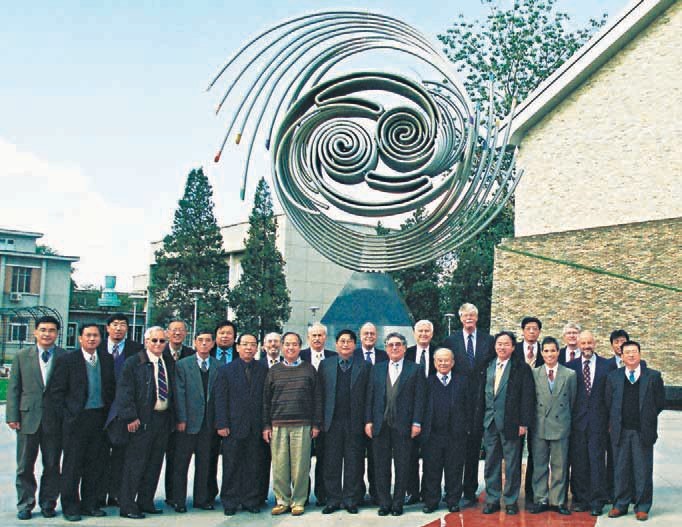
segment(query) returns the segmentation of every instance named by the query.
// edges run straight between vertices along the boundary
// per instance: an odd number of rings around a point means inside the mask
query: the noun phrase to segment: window
[[[73,322],[69,322],[67,327],[66,342],[66,348],[69,349],[76,347],[77,324]]]
[[[14,239],[4,238],[0,238],[0,250],[14,250],[15,248],[15,241]]]
[[[12,267],[11,292],[24,293],[31,293],[31,277],[33,269],[25,267]]]
[[[28,323],[21,321],[14,321],[9,323],[9,341],[16,343],[22,343],[26,342],[29,334],[28,331]]]

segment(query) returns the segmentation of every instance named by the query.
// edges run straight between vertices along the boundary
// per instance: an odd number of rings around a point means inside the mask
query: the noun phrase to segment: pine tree
[[[153,319],[156,324],[165,324],[170,318],[180,318],[186,321],[191,329],[194,310],[194,296],[189,290],[203,290],[197,296],[197,328],[213,328],[218,321],[225,318],[227,306],[229,270],[221,232],[214,214],[213,189],[200,167],[189,173],[182,198],[175,213],[171,234],[164,238],[162,248],[155,253],[156,261],[152,271],[151,290],[154,306]]]
[[[283,257],[276,246],[277,222],[273,210],[271,195],[266,181],[261,177],[256,190],[253,208],[249,217],[249,227],[245,244],[245,251],[241,261],[242,273],[239,281],[230,294],[230,304],[235,313],[236,323],[241,330],[252,333],[260,339],[269,331],[281,331],[290,314],[290,295],[286,286]]]

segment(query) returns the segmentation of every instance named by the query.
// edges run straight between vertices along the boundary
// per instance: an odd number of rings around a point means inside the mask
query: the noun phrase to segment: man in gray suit
[[[537,514],[552,509],[564,515],[571,514],[566,504],[569,457],[569,441],[571,429],[571,418],[577,391],[577,378],[575,372],[559,363],[560,350],[557,340],[552,337],[545,337],[542,342],[542,355],[545,365],[532,370],[535,385],[536,401],[536,414],[533,439],[534,466],[532,486],[535,502],[530,509],[531,513]]]
[[[61,424],[54,419],[54,413],[45,408],[46,392],[55,359],[66,352],[55,345],[60,329],[60,323],[55,317],[45,316],[36,320],[34,335],[37,346],[20,350],[14,358],[7,392],[6,421],[9,427],[17,432],[17,446],[16,457],[17,461],[16,478],[18,517],[21,521],[30,519],[36,503],[35,497],[37,485],[34,473],[35,462],[40,449],[43,466],[43,471],[40,482],[39,503],[43,517],[49,518],[54,517],[60,482]]]
[[[514,349],[515,336],[511,332],[503,331],[494,337],[494,346],[497,358],[492,361],[486,372],[486,382],[483,394],[484,404],[484,443],[486,454],[484,475],[486,486],[486,503],[482,512],[486,514],[491,514],[500,510],[500,497],[504,499],[506,515],[518,514],[518,500],[521,478],[521,459],[522,441],[534,419],[535,411],[535,397],[532,373],[530,368],[521,357],[511,356]],[[504,492],[502,497],[502,463],[503,459],[505,463],[505,481]]]
[[[193,507],[208,510],[215,509],[208,495],[211,438],[214,433],[213,388],[220,364],[210,353],[214,343],[212,332],[199,330],[195,338],[196,353],[181,359],[176,364],[176,392],[175,405],[177,418],[176,431],[176,442],[173,479],[173,501],[176,512],[186,513],[187,481],[187,472],[193,454],[195,458],[195,466],[193,492]]]

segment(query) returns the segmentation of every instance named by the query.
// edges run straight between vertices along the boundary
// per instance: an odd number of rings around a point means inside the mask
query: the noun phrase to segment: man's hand
[[[21,423],[19,422],[9,422],[8,425],[10,428],[10,429],[18,431],[21,429]]]
[[[367,423],[365,426],[365,434],[366,434],[368,438],[372,439],[373,437],[373,423]]]
[[[417,437],[421,432],[421,426],[419,425],[412,425],[411,430],[411,438],[413,439]]]
[[[312,427],[311,432],[311,436],[313,439],[317,438],[320,432],[319,428],[315,427]]]
[[[271,429],[267,429],[262,432],[263,439],[264,441],[269,444],[271,442],[272,436],[272,430]]]
[[[230,429],[227,427],[220,429],[217,430],[218,435],[222,437],[228,437],[230,434]]]
[[[520,426],[519,429],[519,436],[523,436],[526,435],[527,431],[527,427],[523,426]]]
[[[185,432],[186,430],[186,422],[180,422],[176,424],[176,430],[179,432]]]
[[[139,419],[135,419],[135,420],[127,425],[127,428],[130,433],[132,433],[136,432],[139,428],[141,424],[140,420]]]

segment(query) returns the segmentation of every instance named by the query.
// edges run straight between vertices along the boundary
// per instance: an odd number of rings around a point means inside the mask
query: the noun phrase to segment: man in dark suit
[[[434,359],[435,346],[431,346],[434,333],[433,323],[428,320],[419,320],[414,327],[414,335],[416,344],[407,348],[405,356],[406,360],[414,362],[422,368],[423,375],[427,378],[436,373],[436,369]],[[409,463],[407,484],[405,502],[406,505],[417,504],[421,499],[421,486],[419,464],[419,460],[422,456],[420,442],[414,441],[412,444],[412,449]]]
[[[459,315],[462,326],[462,332],[458,331],[446,338],[443,346],[453,351],[455,364],[455,372],[463,374],[467,377],[468,404],[472,407],[469,410],[471,416],[470,433],[466,439],[466,448],[462,491],[463,497],[460,503],[460,507],[475,506],[477,498],[479,464],[481,457],[481,446],[483,434],[483,416],[484,412],[482,395],[485,384],[487,366],[495,356],[492,336],[485,332],[477,329],[478,313],[476,306],[470,303],[465,303],[459,309]]]
[[[218,373],[219,362],[209,354],[214,344],[212,331],[199,330],[194,341],[196,353],[179,360],[175,367],[175,381],[176,440],[173,479],[174,494],[168,497],[173,501],[176,513],[187,513],[186,505],[188,470],[191,459],[194,454],[193,507],[212,511],[214,507],[208,496],[208,482],[212,476],[215,486],[215,474],[210,474],[210,447],[212,438],[215,433],[214,420],[213,390]],[[167,463],[166,470],[170,470]]]
[[[607,376],[614,366],[605,359],[595,354],[595,339],[590,331],[581,331],[579,338],[579,346],[581,350],[581,357],[565,365],[576,371],[578,388],[570,440],[569,457],[571,468],[571,489],[573,496],[573,510],[579,512],[590,510],[594,517],[602,514],[604,505],[607,500],[605,456],[608,433],[608,416],[604,402],[604,389]]]
[[[337,360],[330,359],[321,362],[318,372],[324,400],[324,407],[322,431],[327,434],[326,439],[323,473],[327,495],[327,504],[323,510],[323,514],[330,514],[344,506],[349,513],[357,514],[361,493],[360,486],[363,474],[364,426],[364,414],[368,379],[372,367],[368,362],[354,356],[356,337],[355,332],[345,328],[336,335]]]
[[[60,323],[56,318],[49,316],[37,318],[34,333],[36,346],[19,350],[13,361],[7,392],[6,421],[9,427],[17,433],[17,457],[16,480],[18,517],[21,521],[30,519],[36,503],[35,497],[37,485],[34,473],[35,462],[40,449],[43,468],[40,484],[39,505],[43,516],[47,518],[54,517],[57,498],[59,494],[59,466],[61,450],[61,435],[60,424],[50,417],[50,407],[46,408],[46,388],[49,383],[55,359],[66,352],[55,345],[60,329]]]
[[[491,362],[486,373],[486,383],[484,393],[485,406],[484,421],[484,443],[486,454],[484,475],[486,484],[486,503],[483,510],[483,514],[491,514],[500,510],[500,498],[503,497],[506,515],[518,514],[518,498],[520,490],[520,483],[522,440],[533,421],[535,413],[535,395],[531,369],[524,361],[512,356],[515,338],[512,332],[503,331],[495,336],[494,343],[497,359]],[[503,459],[505,463],[505,483],[503,496],[501,495],[502,485],[501,469]]]
[[[216,406],[216,418],[215,427],[222,438],[223,476],[221,499],[225,515],[230,516],[235,514],[239,506],[252,513],[259,513],[262,500],[262,493],[260,481],[262,474],[262,426],[263,390],[268,368],[260,362],[255,360],[255,355],[258,350],[258,340],[251,334],[240,334],[237,340],[238,359],[220,368],[215,390]]]
[[[542,328],[542,321],[536,317],[528,316],[522,319],[521,324],[523,340],[515,345],[514,353],[517,359],[525,361],[532,369],[541,366],[544,362],[541,351],[539,339]],[[532,482],[534,469],[533,456],[533,431],[531,427],[522,439],[522,451],[523,449],[523,443],[527,442],[527,456],[524,488],[527,508],[532,506],[534,499]]]
[[[533,370],[536,398],[536,408],[534,426],[533,448],[536,463],[534,468],[533,481],[535,503],[530,510],[535,514],[546,512],[551,508],[564,515],[570,514],[566,501],[567,494],[569,461],[568,456],[572,413],[577,391],[576,371],[559,364],[559,343],[552,337],[545,337],[542,342],[542,351],[544,366]]]
[[[107,515],[98,506],[102,476],[105,467],[102,460],[106,447],[104,424],[115,394],[114,362],[110,354],[98,348],[102,340],[99,326],[86,323],[80,326],[79,342],[81,349],[61,356],[56,360],[48,394],[52,408],[57,412],[62,423],[64,452],[61,483],[61,500],[63,516],[70,521],[80,521],[81,515],[99,517]]]
[[[98,350],[108,352],[114,360],[114,368],[115,378],[117,383],[126,359],[144,350],[144,346],[136,341],[127,338],[129,327],[128,316],[122,313],[115,313],[108,317],[106,327],[107,337],[99,346]],[[122,479],[122,474],[125,451],[125,446],[112,445],[107,437],[108,443],[105,454],[105,470],[103,475],[104,481],[101,490],[99,505],[119,506],[118,497]]]
[[[159,514],[163,511],[156,508],[153,501],[161,469],[169,435],[175,426],[174,411],[174,362],[163,357],[166,340],[164,328],[153,326],[145,332],[145,350],[126,360],[118,382],[115,402],[116,416],[126,423],[130,437],[125,452],[122,482],[119,499],[121,517],[136,519],[144,517],[144,513]]]
[[[388,360],[388,356],[384,350],[376,347],[377,338],[378,334],[376,326],[370,322],[365,322],[360,329],[360,344],[356,349],[354,353],[354,360],[364,360],[371,365]],[[369,489],[370,501],[376,505],[376,494],[374,468],[374,464],[371,444],[371,440],[363,434],[364,447],[363,448],[364,453],[363,456],[366,460],[367,486],[365,485],[364,474],[361,480],[358,503],[363,503],[367,489]]]
[[[660,372],[641,365],[641,349],[639,343],[632,341],[627,341],[622,344],[622,357],[625,364],[624,368],[612,371],[607,378],[605,389],[605,403],[609,412],[609,423],[615,455],[615,503],[609,514],[610,519],[627,514],[629,504],[633,503],[637,520],[646,521],[652,504],[653,492],[653,447],[657,439],[657,419],[665,404],[664,384]]]
[[[327,335],[327,327],[320,323],[314,323],[307,330],[308,347],[301,350],[300,355],[300,359],[305,362],[312,364],[315,370],[319,370],[321,362],[328,357],[335,356],[336,352],[326,349],[325,346]],[[316,457],[315,472],[315,496],[318,505],[322,506],[326,505],[326,492],[324,486],[324,477],[323,473],[324,461],[324,447],[325,435],[321,431],[312,444],[312,455]]]
[[[168,323],[166,330],[166,337],[168,341],[164,350],[164,355],[168,360],[172,359],[176,363],[181,359],[194,354],[194,350],[184,344],[188,331],[185,321],[175,319]],[[174,499],[175,494],[174,487],[175,470],[174,465],[177,433],[175,431],[170,434],[167,448],[165,456],[165,470],[164,483],[166,502],[170,505],[175,506]]]
[[[420,434],[424,409],[425,381],[423,370],[412,361],[405,360],[406,340],[402,334],[394,332],[387,334],[385,347],[389,356],[389,361],[378,363],[372,369],[367,395],[365,421],[365,433],[372,441],[375,469],[379,515],[386,516],[390,512],[395,516],[402,515],[407,481],[408,464],[413,440]],[[395,480],[393,496],[391,497],[391,462],[395,463]]]
[[[466,375],[453,372],[455,361],[453,352],[447,348],[440,348],[434,352],[437,374],[429,377],[427,381],[426,402],[423,428],[418,440],[423,442],[424,467],[423,484],[424,513],[431,513],[437,509],[441,498],[441,480],[445,475],[445,499],[449,512],[458,512],[460,499],[462,495],[462,479],[466,450],[467,437],[470,429],[471,407],[469,403],[468,382]]]
[[[559,364],[565,365],[568,362],[580,357],[581,353],[578,344],[578,339],[581,328],[576,322],[569,322],[564,325],[563,332],[563,338],[565,345],[560,349],[559,360]]]

